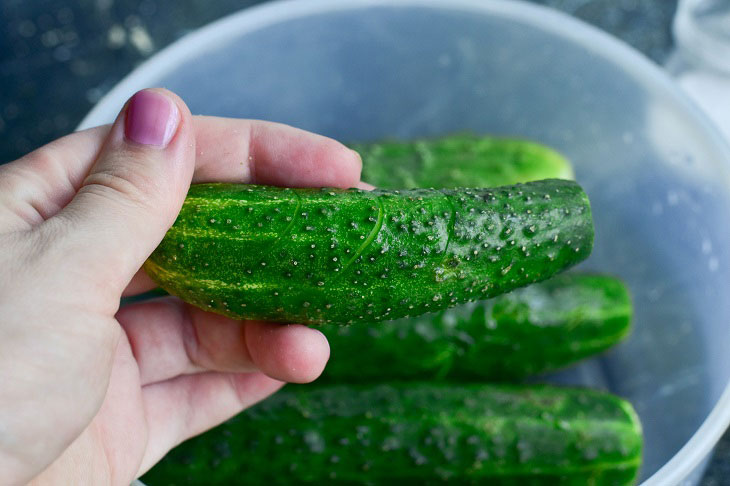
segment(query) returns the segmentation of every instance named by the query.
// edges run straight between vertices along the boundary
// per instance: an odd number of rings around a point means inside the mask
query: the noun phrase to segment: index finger
[[[332,139],[289,126],[271,122],[196,116],[194,120],[197,146],[196,166],[193,182],[207,182],[218,181],[266,184],[293,187],[318,186],[341,187],[357,187],[362,165],[358,154]],[[108,134],[110,126],[101,126],[64,136],[1,168],[5,185],[1,195],[15,207],[26,203],[36,209],[42,220],[52,217],[74,197],[94,163]]]
[[[360,180],[361,162],[359,155],[333,139],[282,124],[257,120],[246,120],[199,116],[194,118],[197,145],[196,168],[193,182],[209,182],[218,181],[252,183],[292,187],[356,187]]]

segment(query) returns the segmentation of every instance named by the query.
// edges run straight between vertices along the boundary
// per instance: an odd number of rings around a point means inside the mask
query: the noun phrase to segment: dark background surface
[[[237,10],[264,2],[253,0],[80,0],[73,3],[61,0],[3,0],[0,4],[0,163],[12,160],[43,144],[71,131],[98,100],[137,65],[156,52],[192,30]],[[659,64],[663,63],[672,48],[671,23],[677,0],[531,0],[562,10],[603,29],[625,41]],[[730,485],[730,433],[719,444],[702,486]]]

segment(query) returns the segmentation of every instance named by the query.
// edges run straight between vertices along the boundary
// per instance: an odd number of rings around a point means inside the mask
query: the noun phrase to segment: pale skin
[[[290,186],[360,187],[360,157],[336,141],[283,125],[259,121],[192,117],[184,103],[172,93],[158,89],[179,111],[179,123],[165,148],[137,144],[124,137],[125,107],[113,125],[70,134],[12,163],[0,166],[0,445],[0,466],[4,484],[128,484],[155,464],[175,445],[216,425],[279,389],[286,382],[310,382],[321,373],[329,356],[329,345],[321,332],[299,325],[235,321],[196,309],[170,296],[119,308],[120,297],[138,294],[155,286],[140,268],[173,222],[191,182],[229,181]]]

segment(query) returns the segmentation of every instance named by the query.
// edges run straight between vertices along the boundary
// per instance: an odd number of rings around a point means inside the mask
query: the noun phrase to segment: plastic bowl
[[[191,34],[158,54],[127,77],[92,110],[80,127],[88,127],[111,121],[128,96],[143,86],[165,86],[179,93],[194,113],[277,120],[347,141],[422,136],[462,131],[524,136],[558,148],[574,162],[578,179],[592,199],[597,233],[595,252],[583,267],[618,274],[631,287],[636,307],[635,331],[628,341],[605,356],[550,379],[606,388],[631,400],[643,421],[646,443],[642,480],[653,485],[696,484],[711,451],[730,421],[730,298],[730,229],[725,216],[730,203],[730,150],[710,124],[657,67],[619,41],[568,16],[540,7],[513,1],[458,0],[429,1],[323,0],[304,2],[274,2],[233,15]]]

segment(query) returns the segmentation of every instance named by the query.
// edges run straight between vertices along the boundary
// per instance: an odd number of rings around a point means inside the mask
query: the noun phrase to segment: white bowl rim
[[[689,98],[674,83],[667,74],[637,51],[605,32],[566,14],[540,5],[514,0],[371,0],[276,0],[233,13],[196,30],[171,44],[137,67],[102,98],[80,123],[76,130],[90,128],[113,118],[129,96],[183,63],[205,51],[211,46],[282,21],[324,13],[373,7],[430,7],[447,10],[462,10],[500,15],[557,32],[563,36],[579,42],[609,59],[627,66],[634,75],[647,80],[669,92],[703,130],[730,161],[730,147],[713,124]],[[730,382],[708,416],[686,444],[665,464],[641,485],[644,486],[662,486],[679,483],[688,476],[712,450],[730,424]]]

